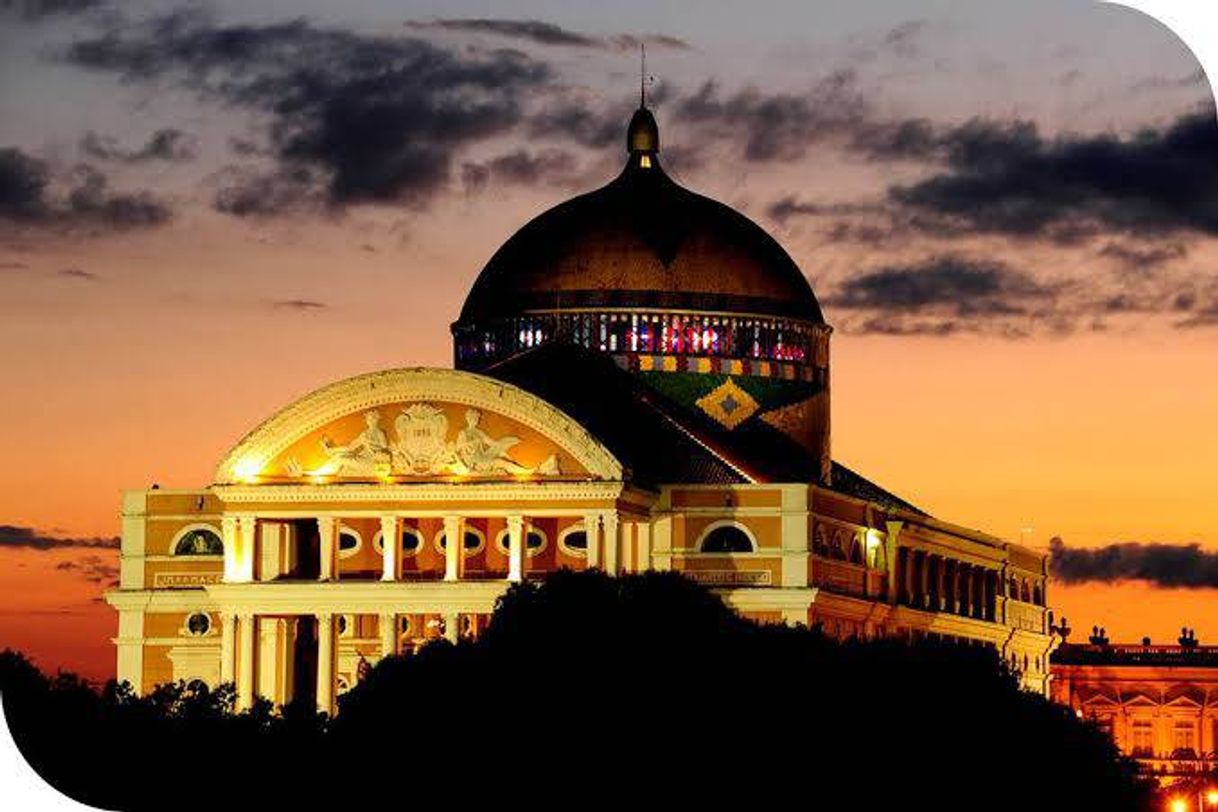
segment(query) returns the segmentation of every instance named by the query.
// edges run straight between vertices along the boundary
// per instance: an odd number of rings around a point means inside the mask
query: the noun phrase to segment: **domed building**
[[[829,329],[805,274],[772,236],[737,211],[679,186],[661,168],[659,130],[651,111],[640,107],[627,127],[627,166],[610,184],[551,208],[521,228],[488,260],[452,327],[455,369],[402,368],[366,374],[331,384],[285,407],[242,438],[218,465],[212,485],[194,490],[137,490],[124,493],[120,586],[105,597],[118,611],[117,674],[143,693],[166,681],[236,682],[238,705],[249,706],[258,695],[278,704],[305,697],[326,712],[378,657],[412,652],[430,639],[476,637],[489,620],[495,601],[510,584],[565,568],[621,573],[673,569],[713,589],[742,614],[760,621],[815,626],[834,636],[927,636],[994,648],[1018,670],[1027,688],[1046,693],[1053,637],[1044,553],[936,519],[831,459]]]

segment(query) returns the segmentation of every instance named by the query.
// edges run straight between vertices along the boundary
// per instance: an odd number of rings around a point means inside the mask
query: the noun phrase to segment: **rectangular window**
[[[1146,758],[1153,756],[1154,746],[1153,723],[1148,720],[1134,720],[1131,726],[1131,754],[1135,757]]]
[[[1190,758],[1195,757],[1196,746],[1195,737],[1195,726],[1192,721],[1175,722],[1173,729],[1172,748],[1172,756],[1178,758]]]

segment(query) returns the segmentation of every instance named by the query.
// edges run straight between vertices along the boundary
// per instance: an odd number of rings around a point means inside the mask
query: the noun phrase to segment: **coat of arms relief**
[[[393,421],[394,436],[392,441],[382,425],[383,415],[375,408],[364,413],[365,428],[346,444],[338,444],[326,435],[319,441],[328,460],[314,470],[304,471],[291,459],[288,464],[288,474],[295,475],[329,476],[334,475],[362,476],[495,475],[530,475],[555,476],[560,474],[557,456],[551,455],[535,467],[524,466],[511,457],[510,450],[521,441],[512,435],[493,439],[480,425],[483,413],[471,407],[464,412],[464,426],[449,440],[449,420],[443,410],[430,403],[414,403],[401,408]]]

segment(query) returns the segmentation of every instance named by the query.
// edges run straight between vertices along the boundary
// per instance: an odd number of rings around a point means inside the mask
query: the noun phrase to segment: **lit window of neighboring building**
[[[1173,746],[1172,755],[1176,758],[1196,758],[1195,733],[1195,726],[1193,722],[1184,721],[1176,722],[1173,728]]]
[[[1148,720],[1136,720],[1132,722],[1131,733],[1132,744],[1131,753],[1134,757],[1146,758],[1153,755],[1154,748],[1153,723]]]

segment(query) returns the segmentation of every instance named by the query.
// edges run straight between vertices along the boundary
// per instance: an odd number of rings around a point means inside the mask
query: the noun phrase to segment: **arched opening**
[[[712,529],[704,535],[700,545],[700,551],[707,553],[751,553],[755,550],[752,538],[741,528],[735,525],[722,525]]]
[[[209,528],[193,528],[182,534],[175,544],[173,550],[173,555],[184,556],[217,556],[223,554],[223,543],[219,534]]]

